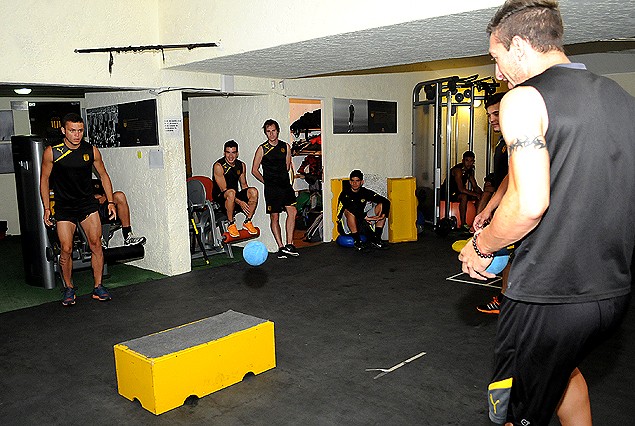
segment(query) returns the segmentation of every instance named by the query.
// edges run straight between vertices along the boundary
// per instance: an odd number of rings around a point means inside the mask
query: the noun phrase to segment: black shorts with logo
[[[266,213],[268,214],[284,212],[286,206],[296,206],[296,196],[294,191],[290,184],[283,187],[272,186],[270,185],[265,185],[264,191],[266,206]]]
[[[247,193],[247,188],[246,188],[236,193],[235,199],[240,200],[246,203],[249,201]],[[220,193],[214,200],[220,207],[222,211],[225,211],[225,203],[224,194]],[[243,212],[242,208],[236,202],[234,205],[234,213],[239,212]]]
[[[503,298],[498,325],[495,347],[495,372],[488,389],[489,418],[495,423],[511,422],[515,424],[548,425],[567,386],[571,374],[591,350],[603,342],[620,323],[627,309],[630,295],[583,303],[551,304],[529,303]]]
[[[61,202],[56,202],[54,206],[54,217],[56,221],[66,221],[80,223],[86,219],[91,214],[99,210],[99,201],[93,197],[76,202],[72,205]]]

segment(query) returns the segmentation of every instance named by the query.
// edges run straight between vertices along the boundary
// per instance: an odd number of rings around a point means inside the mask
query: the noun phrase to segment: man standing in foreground
[[[555,410],[562,424],[590,425],[592,420],[587,385],[578,367],[584,357],[619,325],[629,303],[631,286],[631,265],[635,240],[635,137],[635,100],[611,80],[591,74],[582,64],[572,64],[562,51],[563,26],[557,2],[548,0],[509,0],[500,8],[488,26],[490,53],[496,61],[496,78],[507,81],[511,90],[501,101],[500,124],[509,152],[509,176],[507,190],[489,226],[476,233],[460,254],[464,272],[475,278],[494,277],[484,271],[496,250],[518,241],[498,324],[495,351],[495,373],[489,388],[490,419],[497,423],[540,425],[548,424]]]
[[[268,140],[257,148],[252,165],[252,173],[254,177],[264,184],[264,193],[266,205],[266,213],[270,215],[270,227],[279,248],[278,258],[285,258],[289,256],[298,257],[299,253],[293,244],[293,237],[297,212],[295,192],[290,182],[289,171],[291,167],[291,152],[289,144],[278,139],[279,131],[279,124],[274,120],[270,119],[264,122],[263,130]],[[287,215],[286,222],[286,245],[283,244],[282,234],[279,220],[279,216],[282,211],[286,211]],[[262,174],[259,169],[262,164]]]
[[[91,262],[94,280],[93,299],[104,301],[112,299],[109,292],[102,284],[104,260],[101,242],[102,230],[99,214],[99,203],[93,193],[92,171],[93,167],[98,174],[104,189],[110,219],[116,219],[116,208],[113,199],[112,183],[106,170],[99,150],[83,140],[84,128],[83,119],[78,114],[70,113],[63,117],[61,130],[64,138],[62,143],[52,147],[47,147],[43,154],[42,169],[40,181],[40,192],[44,208],[44,221],[47,226],[53,225],[50,207],[50,187],[54,192],[56,229],[61,248],[59,261],[64,288],[62,303],[65,307],[75,304],[75,289],[72,279],[73,262],[72,258],[73,238],[78,222],[87,236],[91,254]]]

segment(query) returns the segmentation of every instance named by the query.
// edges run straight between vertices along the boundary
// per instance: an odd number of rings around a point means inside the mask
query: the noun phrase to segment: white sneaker
[[[129,246],[127,245],[145,244],[146,240],[146,237],[140,236],[142,237],[135,237],[131,232],[126,239],[124,241],[124,245]]]

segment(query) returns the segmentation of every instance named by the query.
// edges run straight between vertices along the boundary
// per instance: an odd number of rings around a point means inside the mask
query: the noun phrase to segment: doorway
[[[293,186],[297,196],[297,205],[298,211],[293,241],[295,247],[300,247],[317,244],[323,241],[323,180],[321,118],[322,100],[290,98],[289,102],[290,112],[290,143],[292,152]]]

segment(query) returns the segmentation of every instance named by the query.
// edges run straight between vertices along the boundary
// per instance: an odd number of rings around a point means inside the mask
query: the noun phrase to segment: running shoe
[[[286,254],[294,257],[300,256],[299,255],[296,248],[293,244],[287,244],[287,245],[281,248],[281,251]]]
[[[63,292],[62,304],[63,306],[67,306],[74,305],[76,302],[75,290],[74,287],[64,287]]]
[[[285,259],[287,258],[287,254],[283,251],[283,248],[280,248],[277,253],[277,257],[280,259]]]
[[[127,238],[125,238],[124,243],[125,246],[140,244],[145,244],[146,240],[146,237],[140,236],[142,237],[137,237],[135,236],[131,233],[129,233]]]
[[[251,220],[248,220],[243,223],[243,228],[247,230],[247,232],[251,235],[257,235],[258,233],[258,231],[254,225],[253,225]]]
[[[500,312],[500,303],[497,296],[492,297],[492,301],[486,304],[477,306],[476,309],[480,312],[490,314],[494,314],[498,315]]]
[[[240,236],[240,234],[235,223],[231,223],[228,227],[228,232],[231,237],[236,238]]]
[[[100,286],[95,287],[92,293],[92,298],[101,301],[107,301],[111,300],[111,297],[109,291],[102,285],[98,285]]]
[[[103,249],[107,249],[108,247],[108,243],[102,235],[101,240],[101,245]]]

